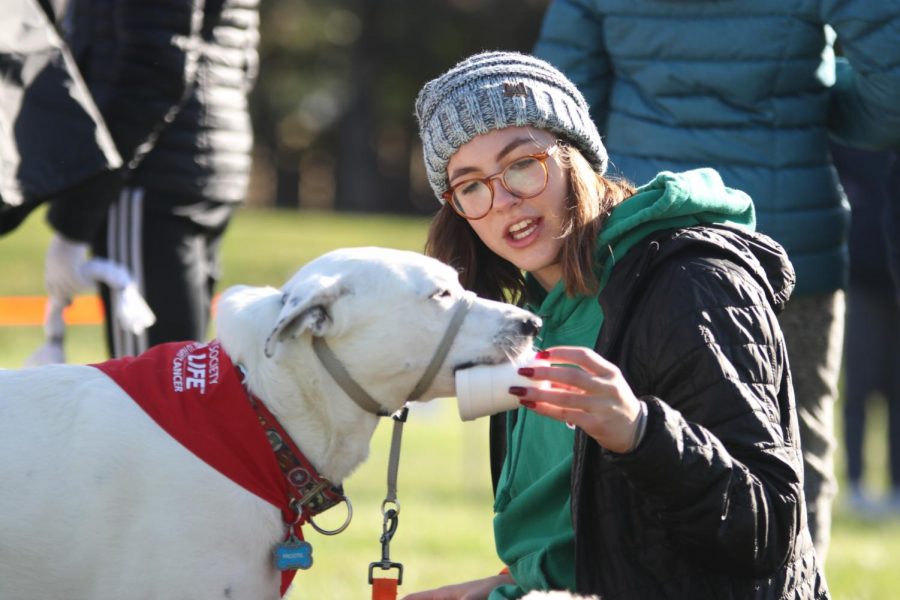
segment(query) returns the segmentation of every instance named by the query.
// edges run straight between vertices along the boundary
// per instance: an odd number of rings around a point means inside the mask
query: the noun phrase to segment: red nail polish
[[[525,387],[517,386],[512,386],[508,388],[508,393],[515,396],[523,396],[527,393],[527,389]]]
[[[532,377],[534,374],[534,369],[530,367],[523,367],[518,369],[517,373],[522,376],[527,377]]]
[[[546,350],[541,350],[536,354],[536,358],[539,359],[546,359],[550,357],[550,352]]]
[[[535,407],[535,403],[536,402],[528,400],[522,399],[519,401],[521,405],[527,408],[532,409]]]

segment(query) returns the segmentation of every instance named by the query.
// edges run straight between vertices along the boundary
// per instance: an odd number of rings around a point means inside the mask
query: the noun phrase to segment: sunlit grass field
[[[451,401],[443,401],[414,409],[405,428],[399,475],[400,523],[390,548],[392,560],[404,564],[402,593],[495,573],[501,566],[493,551],[490,484],[487,463],[486,422],[460,423]],[[223,243],[224,269],[220,290],[234,283],[280,286],[301,264],[330,249],[349,246],[376,245],[415,250],[422,249],[427,225],[426,219],[256,209],[239,212]],[[347,531],[329,538],[305,527],[306,537],[313,546],[314,566],[308,571],[299,573],[288,597],[292,600],[354,600],[372,597],[367,578],[370,563],[381,559],[382,503],[386,490],[386,468],[391,425],[384,421],[377,430],[369,460],[345,482],[345,490],[354,505],[354,519]],[[900,569],[894,561],[900,556],[900,517],[871,522],[853,516],[846,508],[843,496],[838,496],[831,549],[826,565],[826,574],[834,599],[873,600],[900,598]],[[50,236],[38,212],[15,232],[0,239],[0,296],[42,294],[43,254]],[[40,326],[0,327],[0,368],[17,368],[43,342]],[[67,329],[66,350],[69,362],[93,362],[106,358],[99,326],[74,326]],[[872,416],[867,451],[871,486],[885,490],[885,413],[880,405]],[[321,525],[331,529],[344,519],[342,506],[322,516]]]

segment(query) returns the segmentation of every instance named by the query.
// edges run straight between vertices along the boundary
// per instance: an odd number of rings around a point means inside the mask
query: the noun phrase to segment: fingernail
[[[518,369],[517,373],[522,376],[527,377],[532,377],[534,374],[534,369],[530,367],[523,367]]]
[[[535,407],[535,403],[536,402],[528,400],[522,399],[519,401],[521,405],[527,408],[532,409]]]
[[[508,393],[515,396],[523,396],[527,393],[527,389],[525,387],[517,386],[512,386],[508,388]]]
[[[545,359],[550,357],[550,352],[546,350],[541,350],[536,354],[536,358],[539,359]]]

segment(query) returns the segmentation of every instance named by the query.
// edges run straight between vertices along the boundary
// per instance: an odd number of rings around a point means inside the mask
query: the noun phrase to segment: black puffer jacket
[[[121,166],[121,160],[69,52],[40,3],[34,0],[9,0],[3,4],[3,26],[0,32],[0,161],[0,234],[16,228],[34,208],[55,195],[78,186],[88,189],[95,183],[102,185],[108,174]]]
[[[578,592],[599,594],[604,600],[661,598],[684,599],[808,599],[829,597],[806,526],[797,422],[786,351],[776,316],[793,289],[794,273],[782,249],[767,237],[724,226],[704,226],[658,232],[637,245],[616,266],[599,299],[606,318],[595,349],[620,368],[633,390],[649,407],[648,429],[640,446],[631,454],[617,455],[604,450],[580,431],[576,436],[572,483],[573,518],[576,535],[576,572]],[[502,454],[496,422],[492,426],[494,459]]]
[[[62,25],[73,54],[121,154],[129,169],[123,175],[126,183],[165,192],[157,195],[175,206],[208,202],[237,203],[245,198],[251,162],[252,135],[246,97],[255,79],[258,60],[258,0],[173,0],[162,2],[151,0],[71,0],[69,11]],[[62,231],[81,239],[86,237],[66,228],[84,207],[84,199],[74,199],[65,215],[51,214],[51,222]]]

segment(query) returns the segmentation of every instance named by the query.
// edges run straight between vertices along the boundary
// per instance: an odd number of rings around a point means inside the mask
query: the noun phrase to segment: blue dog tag
[[[292,534],[291,537],[277,546],[273,552],[276,568],[282,571],[287,570],[304,569],[309,569],[313,563],[312,554],[312,547],[308,542],[300,540]]]

